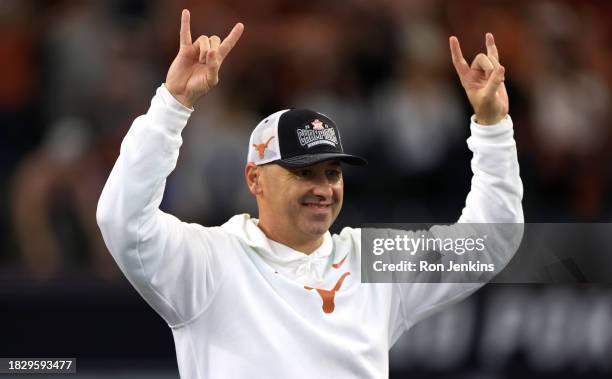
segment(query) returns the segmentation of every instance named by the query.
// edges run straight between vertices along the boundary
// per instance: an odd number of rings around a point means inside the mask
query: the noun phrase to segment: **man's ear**
[[[262,167],[258,166],[251,162],[249,162],[245,167],[245,176],[246,182],[250,192],[255,195],[262,194],[262,188],[260,182],[260,176],[262,171]]]

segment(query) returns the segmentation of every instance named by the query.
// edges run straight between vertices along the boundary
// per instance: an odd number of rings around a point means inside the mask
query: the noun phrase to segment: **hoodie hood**
[[[271,266],[280,273],[292,279],[305,284],[315,284],[322,281],[327,263],[332,259],[333,245],[333,241],[329,231],[325,233],[322,245],[309,255],[295,250],[288,246],[269,239],[257,225],[259,220],[255,218],[251,218],[247,213],[234,216],[220,227],[241,239],[248,245]]]

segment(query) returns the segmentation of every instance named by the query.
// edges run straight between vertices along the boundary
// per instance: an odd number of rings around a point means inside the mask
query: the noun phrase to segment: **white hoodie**
[[[182,142],[181,133],[193,111],[181,105],[162,84],[158,89],[147,114],[136,119],[122,143],[119,157],[102,192],[97,211],[97,220],[108,248],[126,277],[149,304],[165,319],[173,333],[181,378],[388,378],[388,351],[401,334],[419,320],[475,291],[481,284],[361,284],[360,279],[360,229],[344,228],[339,235],[326,234],[323,245],[312,254],[306,255],[267,239],[254,219],[245,214],[235,216],[219,228],[184,223],[159,209],[167,177],[175,167]],[[509,117],[496,125],[482,127],[472,121],[468,146],[474,154],[471,165],[474,174],[471,189],[459,222],[522,223],[522,188],[511,121]]]

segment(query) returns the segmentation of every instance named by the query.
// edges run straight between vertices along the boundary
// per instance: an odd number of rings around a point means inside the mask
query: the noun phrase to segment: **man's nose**
[[[333,195],[333,191],[330,184],[328,183],[323,184],[322,182],[322,184],[318,184],[314,186],[313,193],[314,195],[323,197],[327,199],[331,197]]]
[[[333,194],[332,183],[324,176],[320,177],[317,177],[313,184],[313,194],[319,196],[323,197],[327,199],[331,198]]]

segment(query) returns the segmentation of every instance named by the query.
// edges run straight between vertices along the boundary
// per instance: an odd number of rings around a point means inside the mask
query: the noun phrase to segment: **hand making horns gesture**
[[[508,97],[504,83],[505,68],[499,63],[499,58],[493,35],[487,32],[485,39],[487,54],[479,53],[469,67],[462,54],[458,39],[454,35],[449,39],[452,61],[476,115],[476,120],[479,124],[488,125],[498,123],[508,114],[509,108]]]
[[[186,9],[182,11],[180,33],[180,49],[169,69],[165,84],[174,97],[187,107],[192,107],[197,100],[212,89],[218,82],[218,75],[221,64],[239,39],[242,34],[244,27],[242,23],[237,23],[226,38],[222,42],[218,36],[214,35],[210,37],[200,36],[192,43],[190,28],[190,13]]]

